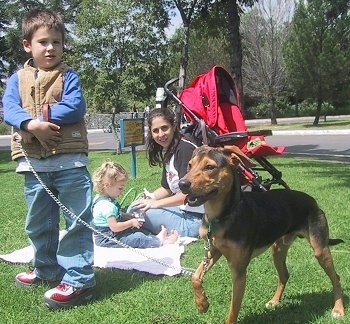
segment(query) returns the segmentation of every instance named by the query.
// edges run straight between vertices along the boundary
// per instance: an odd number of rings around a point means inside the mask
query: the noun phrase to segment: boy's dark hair
[[[54,29],[62,34],[62,40],[64,43],[65,34],[65,30],[64,23],[62,18],[59,14],[52,11],[48,9],[37,8],[32,10],[27,14],[24,17],[22,21],[22,37],[30,42],[31,42],[34,31],[35,32],[42,27],[46,27],[49,29]]]

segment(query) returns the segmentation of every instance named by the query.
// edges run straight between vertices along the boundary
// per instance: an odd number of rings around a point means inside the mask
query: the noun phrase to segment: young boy
[[[91,230],[82,224],[79,219],[89,223],[92,219],[91,209],[92,195],[92,186],[91,179],[86,167],[89,162],[87,155],[88,151],[87,129],[84,120],[86,105],[82,92],[79,78],[76,72],[61,62],[63,53],[65,28],[61,17],[52,11],[44,9],[35,9],[28,13],[22,21],[23,45],[24,49],[31,57],[25,64],[23,68],[9,78],[3,98],[4,120],[13,127],[15,133],[11,145],[11,156],[17,163],[16,172],[24,174],[24,192],[28,210],[24,229],[34,250],[33,269],[18,274],[15,279],[16,286],[31,287],[46,283],[53,287],[44,294],[45,304],[52,309],[66,308],[85,303],[93,299],[94,294],[95,278],[93,270],[93,243]],[[63,210],[67,233],[59,240],[60,208],[31,171],[31,165],[46,186],[71,213]],[[21,144],[29,159],[29,163],[16,139],[21,138]]]

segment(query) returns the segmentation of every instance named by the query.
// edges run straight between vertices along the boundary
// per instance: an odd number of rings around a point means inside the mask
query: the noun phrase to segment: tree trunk
[[[176,5],[178,9],[182,19],[184,32],[183,39],[182,53],[181,55],[179,73],[178,90],[178,94],[184,89],[185,85],[186,75],[188,63],[189,54],[188,53],[189,42],[190,28],[190,24],[191,18],[186,16],[184,9],[180,1]],[[182,116],[181,105],[177,105],[175,111],[178,126],[180,128]]]
[[[225,7],[225,10],[228,16],[228,26],[230,26],[229,33],[229,39],[230,45],[232,49],[231,64],[231,72],[233,76],[237,86],[239,94],[240,100],[240,106],[243,116],[246,115],[244,107],[243,94],[243,90],[242,73],[241,69],[242,65],[242,51],[240,33],[240,16],[239,16],[237,0],[224,0],[223,3]]]
[[[178,94],[183,90],[185,86],[186,74],[188,63],[188,55],[189,33],[189,26],[188,22],[184,19],[183,18],[184,26],[184,37],[183,42],[182,53],[180,63],[179,73],[178,90]],[[178,127],[179,125],[179,129],[181,125],[182,114],[181,109],[181,105],[177,105],[175,111]]]
[[[120,154],[121,152],[121,145],[119,136],[118,132],[118,128],[116,124],[116,117],[117,111],[116,113],[117,108],[117,104],[113,109],[112,115],[112,119],[111,123],[112,131],[114,135],[116,142],[116,154]]]
[[[179,85],[178,83],[179,88],[179,92],[183,90],[184,88],[186,76],[186,72],[188,64],[188,54],[189,34],[189,25],[184,22],[184,35],[182,51],[179,73]]]
[[[276,108],[276,106],[275,101],[276,103],[275,97],[276,96],[272,95],[270,97],[270,112],[271,124],[273,125],[277,125]]]
[[[315,118],[313,124],[313,126],[318,126],[319,121],[321,112],[322,104],[323,102],[320,98],[317,102],[317,106]]]

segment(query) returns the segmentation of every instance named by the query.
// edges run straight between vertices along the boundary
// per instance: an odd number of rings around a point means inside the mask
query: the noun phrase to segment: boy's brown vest
[[[53,70],[47,71],[41,71],[37,77],[38,70],[30,65],[30,60],[25,63],[24,68],[18,71],[19,94],[22,102],[22,107],[35,119],[43,115],[45,120],[48,115],[48,111],[49,107],[60,101],[62,97],[64,72],[68,70],[68,66],[62,63]],[[88,147],[87,130],[84,118],[80,122],[72,124],[64,124],[60,125],[60,132],[62,136],[62,140],[54,150],[46,151],[40,144],[38,140],[34,137],[32,143],[26,144],[22,143],[23,148],[29,157],[33,157],[38,159],[42,158],[46,158],[55,154],[81,152],[88,154]],[[24,155],[19,146],[13,138],[11,143],[12,159],[14,160]],[[13,129],[14,133],[19,130]]]

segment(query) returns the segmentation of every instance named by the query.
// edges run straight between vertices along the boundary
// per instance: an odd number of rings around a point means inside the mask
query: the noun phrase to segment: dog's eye
[[[211,171],[215,169],[216,167],[213,165],[206,165],[204,169],[206,171]]]
[[[189,161],[187,168],[187,172],[190,171],[191,167],[191,163]]]

